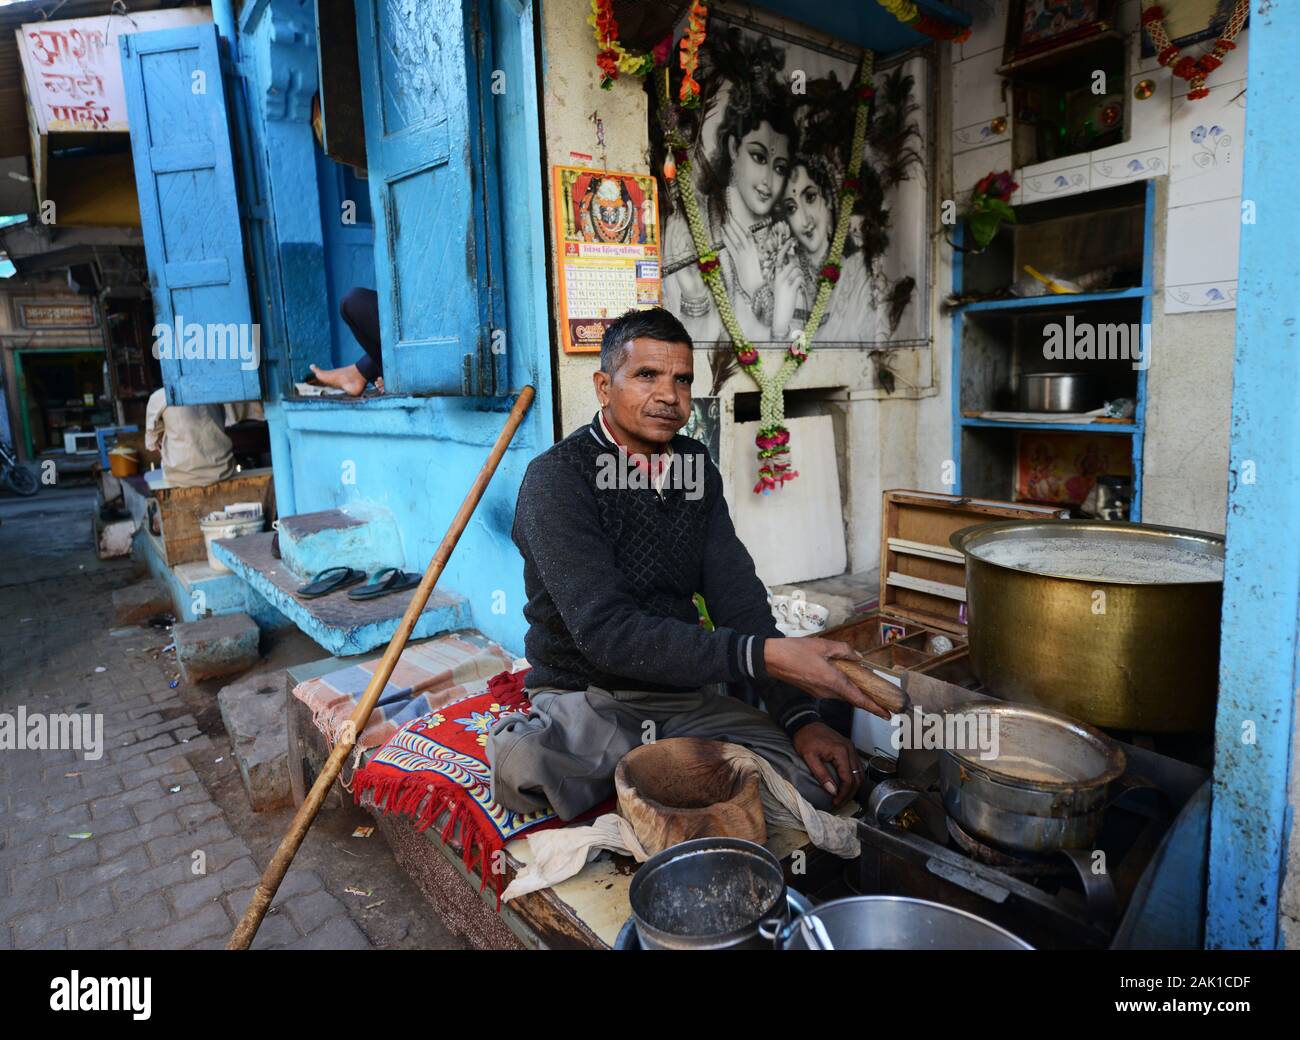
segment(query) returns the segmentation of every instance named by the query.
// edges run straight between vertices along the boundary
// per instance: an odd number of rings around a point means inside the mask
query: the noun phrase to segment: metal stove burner
[[[978,839],[966,831],[949,815],[946,819],[948,834],[960,850],[980,862],[994,867],[1013,876],[1035,878],[1057,877],[1068,876],[1076,872],[1070,863],[1058,858],[1056,854],[1041,855],[999,847]]]

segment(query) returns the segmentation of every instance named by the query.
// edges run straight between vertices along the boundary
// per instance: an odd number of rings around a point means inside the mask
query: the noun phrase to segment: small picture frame
[[[1115,29],[1118,0],[1011,0],[1008,12],[1008,20],[1003,62],[1004,67],[1012,66],[1069,45],[1079,43]]]
[[[883,642],[887,644],[897,642],[904,638],[907,634],[907,629],[903,626],[885,622],[881,622],[881,633]]]

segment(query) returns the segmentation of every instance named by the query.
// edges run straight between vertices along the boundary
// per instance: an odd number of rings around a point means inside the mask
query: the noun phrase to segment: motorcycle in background
[[[0,440],[0,485],[22,496],[33,496],[38,492],[40,485],[36,475],[18,462],[15,450],[8,442]]]

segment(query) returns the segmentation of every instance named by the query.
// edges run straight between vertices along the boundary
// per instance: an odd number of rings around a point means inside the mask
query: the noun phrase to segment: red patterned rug
[[[376,809],[413,817],[416,831],[423,831],[440,822],[440,840],[460,843],[465,869],[481,873],[481,891],[490,878],[499,899],[505,870],[504,846],[519,835],[563,823],[552,811],[517,814],[495,803],[490,796],[490,771],[486,758],[486,744],[491,729],[502,715],[528,710],[530,705],[523,688],[527,670],[516,673],[502,672],[487,681],[487,691],[452,702],[403,725],[353,778],[353,793],[358,802],[369,791]]]

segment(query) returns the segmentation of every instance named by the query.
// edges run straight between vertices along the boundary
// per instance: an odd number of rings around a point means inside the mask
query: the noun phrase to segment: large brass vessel
[[[980,550],[1003,538],[1031,540],[1070,538],[1104,539],[1120,552],[1154,546],[1153,539],[1174,540],[1162,544],[1223,560],[1224,540],[1215,534],[1152,525],[1090,521],[1009,521],[972,526],[953,533],[949,542],[965,556],[970,658],[974,672],[991,693],[1009,700],[1052,708],[1095,726],[1152,732],[1207,732],[1212,729],[1216,701],[1222,580],[1154,582],[1095,580],[1076,576],[1064,558],[1057,574],[1054,563],[1031,570],[981,560]]]

